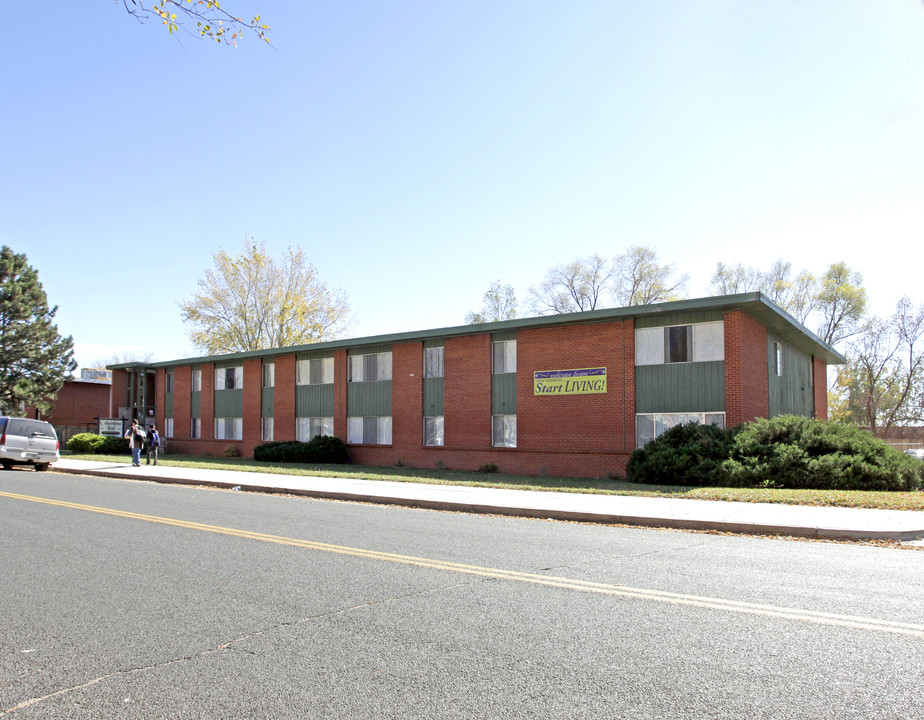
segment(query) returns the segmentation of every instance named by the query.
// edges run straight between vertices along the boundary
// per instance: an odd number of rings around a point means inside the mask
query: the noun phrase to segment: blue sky
[[[322,4],[289,0],[226,0],[225,6],[241,15],[260,13],[271,28],[272,48],[249,36],[236,49],[182,35],[179,42],[153,21],[141,26],[112,0],[79,3],[16,3],[4,11],[8,30],[0,49],[3,112],[0,117],[0,242],[28,255],[57,311],[58,330],[73,337],[81,366],[126,350],[166,360],[196,355],[186,337],[176,302],[191,295],[217,249],[238,253],[246,237],[264,240],[274,254],[300,244],[325,281],[350,293],[355,318],[348,335],[364,336],[461,324],[496,278],[515,287],[521,302],[550,266],[596,252],[610,257],[632,245],[648,245],[690,277],[689,296],[704,296],[717,261],[768,267],[778,257],[818,273],[841,260],[862,271],[874,313],[889,314],[902,294],[922,303],[922,230],[924,226],[924,7],[918,0],[779,0],[769,3],[716,0],[425,3],[380,0]]]

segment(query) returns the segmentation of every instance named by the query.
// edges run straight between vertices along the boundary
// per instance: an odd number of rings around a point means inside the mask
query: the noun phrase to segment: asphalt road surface
[[[0,473],[0,713],[11,718],[170,718],[628,718],[924,719],[924,551],[613,527],[467,515],[15,470]]]

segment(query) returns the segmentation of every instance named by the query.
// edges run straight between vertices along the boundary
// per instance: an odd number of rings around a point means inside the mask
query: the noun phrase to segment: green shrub
[[[727,473],[723,465],[730,455],[737,428],[726,430],[714,425],[694,423],[677,424],[632,453],[626,468],[628,481],[641,483],[692,486],[721,486],[728,483]]]
[[[66,443],[66,447],[69,451],[77,453],[91,453],[95,454],[99,452],[99,448],[103,445],[106,439],[104,436],[92,433],[79,433],[71,437]]]
[[[908,490],[920,488],[922,483],[922,467],[910,457],[901,453],[857,426],[834,422],[824,422],[799,416],[780,416],[771,420],[759,419],[749,424],[737,435],[730,458],[723,464],[731,484],[736,486],[855,490]]]
[[[498,466],[493,463],[485,463],[478,468],[478,471],[484,473],[498,473]]]
[[[298,463],[313,464],[347,464],[349,459],[346,445],[339,438],[319,435],[308,442],[288,441],[267,442],[257,446],[254,451],[254,459],[263,462]]]
[[[130,453],[129,442],[127,438],[106,436],[97,451],[100,454],[126,454]]]
[[[120,437],[103,436],[91,433],[81,433],[75,435],[68,440],[66,446],[69,451],[77,453],[108,454],[124,454],[129,452],[128,440]]]
[[[241,456],[240,449],[236,446],[229,446],[225,448],[223,453],[223,457],[228,458],[236,458]]]

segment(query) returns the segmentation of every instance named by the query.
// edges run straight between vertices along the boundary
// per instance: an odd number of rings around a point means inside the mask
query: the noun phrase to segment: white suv
[[[59,443],[54,428],[48,422],[24,418],[0,416],[0,466],[9,471],[15,464],[32,464],[37,472],[47,470],[51,463],[59,460]]]

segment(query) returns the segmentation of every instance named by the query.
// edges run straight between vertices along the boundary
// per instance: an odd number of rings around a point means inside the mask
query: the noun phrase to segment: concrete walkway
[[[433,509],[602,523],[685,529],[708,530],[818,538],[886,539],[907,541],[924,538],[924,512],[900,511],[643,497],[496,489],[400,482],[314,477],[173,467],[163,465],[132,467],[130,462],[95,462],[64,459],[51,466],[53,471],[69,473],[170,483],[193,484],[261,492],[279,492],[320,498],[388,504]]]

